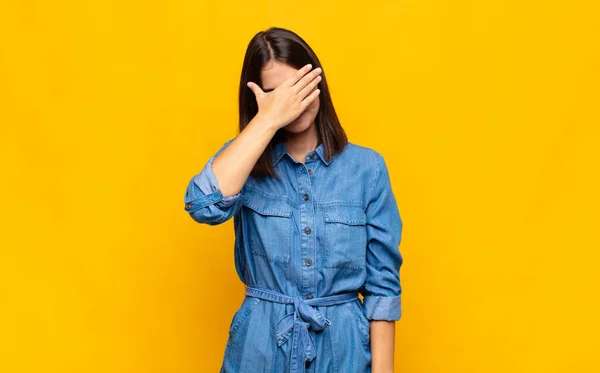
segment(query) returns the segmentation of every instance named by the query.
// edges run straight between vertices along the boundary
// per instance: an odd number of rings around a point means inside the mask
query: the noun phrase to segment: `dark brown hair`
[[[239,131],[241,132],[258,112],[258,107],[254,94],[247,85],[250,80],[262,87],[261,74],[262,67],[272,59],[292,66],[299,69],[309,63],[312,64],[312,68],[322,67],[320,62],[313,50],[299,35],[287,29],[276,27],[272,27],[258,33],[251,39],[245,54],[239,88]],[[319,139],[318,144],[323,143],[327,159],[340,152],[348,142],[347,137],[337,117],[328,87],[324,70],[321,74],[322,80],[318,83],[320,107],[315,119]],[[252,170],[251,175],[255,177],[276,176],[272,163],[272,152],[274,145],[285,140],[286,131],[282,128],[277,131]]]

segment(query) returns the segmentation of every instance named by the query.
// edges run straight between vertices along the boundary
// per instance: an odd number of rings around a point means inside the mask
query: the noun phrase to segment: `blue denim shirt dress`
[[[246,286],[245,297],[232,319],[220,373],[331,373],[371,373],[370,320],[399,320],[401,316],[401,290],[399,273],[403,260],[399,250],[402,223],[385,162],[381,154],[372,149],[348,142],[342,152],[326,160],[323,143],[305,155],[304,163],[294,160],[282,142],[274,147],[272,161],[279,178],[256,178],[249,176],[241,191],[233,196],[223,197],[212,169],[212,161],[233,139],[224,144],[207,162],[202,170],[190,180],[184,197],[185,209],[196,222],[212,225],[223,223],[233,217],[235,237],[234,254],[237,275]]]

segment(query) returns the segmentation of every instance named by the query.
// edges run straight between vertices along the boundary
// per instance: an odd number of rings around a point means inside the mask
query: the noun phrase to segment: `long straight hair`
[[[243,130],[259,111],[255,96],[247,84],[250,80],[262,87],[261,71],[264,65],[271,60],[285,63],[299,69],[309,63],[315,68],[322,67],[320,62],[313,50],[299,35],[287,29],[276,27],[272,27],[258,33],[251,39],[245,54],[239,88],[239,132]],[[320,73],[322,80],[318,83],[320,107],[315,119],[318,136],[318,144],[323,143],[325,151],[325,156],[328,160],[334,155],[342,151],[348,141],[345,133],[336,114],[328,87],[325,72]],[[285,141],[287,132],[281,127],[275,134],[263,153],[259,158],[250,174],[255,177],[277,177],[272,162],[272,152],[275,144]]]

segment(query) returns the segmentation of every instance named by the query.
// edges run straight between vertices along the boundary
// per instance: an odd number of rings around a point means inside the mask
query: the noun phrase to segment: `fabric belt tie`
[[[276,331],[276,342],[280,347],[292,336],[292,342],[290,368],[290,373],[304,372],[306,363],[314,360],[316,356],[316,349],[315,340],[313,334],[318,331],[322,330],[331,324],[330,320],[324,317],[320,311],[313,307],[334,305],[352,301],[358,298],[358,292],[352,292],[323,297],[309,299],[305,299],[301,296],[293,297],[274,291],[251,286],[247,286],[245,294],[248,296],[279,303],[294,305],[294,311],[284,316],[278,321]]]

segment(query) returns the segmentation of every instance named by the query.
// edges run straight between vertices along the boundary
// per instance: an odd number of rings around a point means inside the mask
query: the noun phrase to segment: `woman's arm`
[[[220,153],[216,156],[212,163],[212,170],[218,182],[219,188],[224,197],[228,197],[236,195],[241,190],[254,166],[274,135],[278,128],[273,121],[259,114],[253,118],[239,135],[235,137],[231,143]]]
[[[244,128],[239,135],[225,143],[208,161],[201,172],[193,177],[189,183],[184,197],[185,209],[196,222],[212,225],[221,224],[229,219],[240,209],[242,200],[241,191],[252,169],[278,129],[295,119],[311,102],[318,98],[319,91],[309,92],[319,82],[317,78],[321,70],[316,69],[309,73],[311,65],[307,65],[268,94],[262,91],[260,87],[251,81],[247,86],[254,92],[259,109],[257,114]]]
[[[228,141],[207,161],[202,170],[189,181],[184,198],[185,209],[196,222],[212,225],[220,224],[230,219],[241,208],[242,200],[241,188],[244,184],[253,166],[264,149],[256,148],[264,142],[268,143],[275,132],[268,119],[257,115],[252,120],[238,136]],[[231,185],[227,178],[232,176],[239,176],[232,181],[242,184],[237,190],[232,189]],[[240,153],[240,149],[248,141],[253,144],[246,149],[242,149],[244,153]],[[239,159],[230,158],[231,154]],[[226,153],[227,157],[222,157],[222,153]],[[233,147],[233,152],[228,152]]]
[[[371,320],[370,323],[372,362],[372,373],[394,373],[394,357],[395,335],[395,321],[379,320]]]
[[[368,238],[366,254],[366,263],[367,275],[362,292],[364,299],[364,308],[365,316],[370,322],[372,361],[372,373],[394,373],[395,321],[400,319],[402,314],[401,301],[400,268],[404,260],[399,249],[402,232],[402,223],[395,197],[392,190],[390,178],[384,159],[380,154],[376,154],[375,161],[372,165],[373,172],[368,183],[369,196],[366,209],[367,217],[367,233]]]

